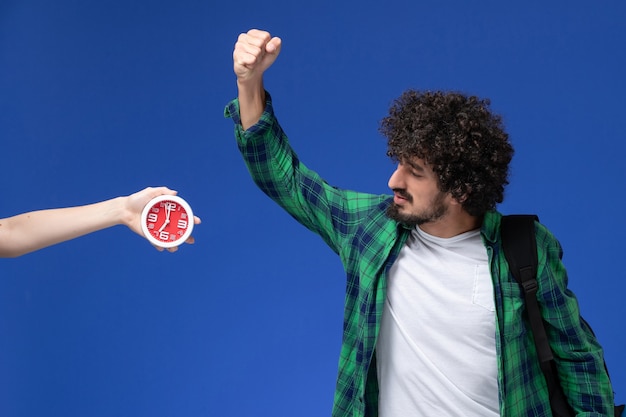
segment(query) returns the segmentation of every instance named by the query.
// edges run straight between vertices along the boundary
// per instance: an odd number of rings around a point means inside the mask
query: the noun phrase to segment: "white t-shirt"
[[[493,289],[486,249],[482,242],[479,229],[446,239],[429,235],[416,227],[390,270],[387,295],[376,349],[379,386],[379,417],[437,416],[490,417],[499,416],[496,349],[495,344],[495,313]]]

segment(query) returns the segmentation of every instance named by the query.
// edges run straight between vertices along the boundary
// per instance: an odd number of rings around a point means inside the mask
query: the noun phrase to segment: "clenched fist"
[[[280,52],[282,42],[280,38],[271,36],[268,32],[255,29],[252,29],[245,33],[240,34],[236,43],[233,54],[234,67],[234,71],[237,77],[238,83],[253,83],[262,81],[262,76],[265,70],[271,66]]]
[[[234,48],[233,57],[234,69],[237,79],[240,119],[243,130],[247,129],[256,123],[262,114],[265,106],[265,92],[263,84],[263,74],[273,63],[280,52],[282,42],[280,38],[271,36],[268,32],[254,29],[244,33],[240,34]]]

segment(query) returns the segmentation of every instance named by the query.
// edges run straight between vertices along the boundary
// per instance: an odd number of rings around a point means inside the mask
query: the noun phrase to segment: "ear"
[[[465,198],[459,199],[458,199],[451,194],[453,193],[447,192],[445,196],[445,200],[447,203],[448,204],[452,206],[461,206]]]
[[[450,198],[450,203],[454,205],[458,205],[461,206],[467,200],[468,196],[467,192],[465,195],[464,193],[461,197],[457,198],[455,197],[451,194],[449,194]]]
[[[464,204],[467,199],[468,199],[469,195],[472,191],[472,189],[468,184],[464,184],[464,186],[459,188],[456,193],[457,195],[461,193],[460,197],[454,199],[461,205]]]

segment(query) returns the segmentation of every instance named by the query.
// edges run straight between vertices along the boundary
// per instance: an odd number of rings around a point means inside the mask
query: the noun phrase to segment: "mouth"
[[[411,196],[403,190],[397,189],[399,190],[394,190],[394,203],[397,204],[401,205],[407,202],[410,203],[412,200]]]
[[[394,203],[400,205],[407,201],[406,199],[400,196],[396,195],[394,195],[394,200],[393,198]]]

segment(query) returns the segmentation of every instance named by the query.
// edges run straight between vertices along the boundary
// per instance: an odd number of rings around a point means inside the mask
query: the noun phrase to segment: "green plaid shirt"
[[[299,222],[320,236],[340,256],[347,274],[343,337],[332,417],[377,416],[378,387],[375,359],[375,348],[384,304],[388,272],[410,233],[410,229],[388,218],[384,212],[393,199],[387,195],[373,195],[333,187],[301,163],[274,115],[271,99],[267,93],[266,109],[258,123],[245,131],[241,127],[237,100],[230,102],[225,109],[225,116],[233,118],[238,146],[253,179],[260,188]],[[613,416],[613,394],[603,363],[603,353],[596,339],[580,322],[578,305],[574,295],[567,288],[567,274],[561,262],[562,251],[559,242],[541,225],[537,223],[539,300],[547,331],[558,365],[560,378],[569,401],[579,416]],[[494,211],[486,214],[480,231],[487,250],[493,280],[497,322],[495,339],[497,353],[500,412],[502,417],[528,417],[551,416],[545,381],[539,366],[531,334],[527,329],[523,318],[524,304],[521,288],[511,275],[501,249],[499,233],[501,215]]]

